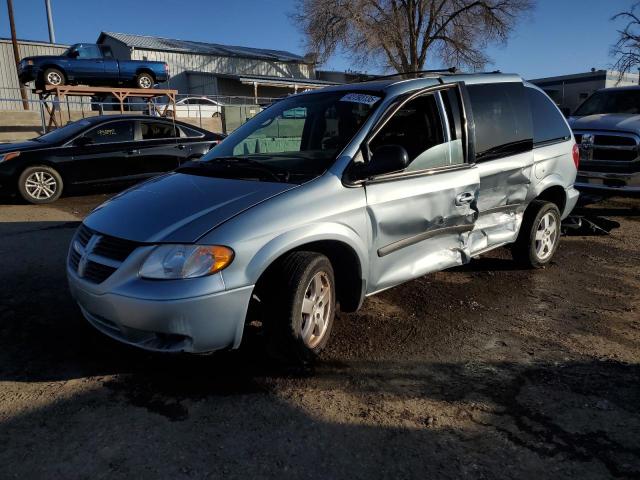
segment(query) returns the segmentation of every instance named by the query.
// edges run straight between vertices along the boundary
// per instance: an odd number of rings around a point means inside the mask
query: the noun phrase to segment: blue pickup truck
[[[18,69],[19,78],[22,83],[35,82],[36,88],[40,88],[46,85],[60,86],[66,84],[82,84],[94,86],[113,86],[126,85],[146,89],[152,88],[154,84],[165,82],[168,78],[168,66],[165,62],[128,60],[122,61],[114,59],[111,48],[107,45],[89,44],[75,44],[70,47],[60,56],[42,56],[26,57],[19,62]]]

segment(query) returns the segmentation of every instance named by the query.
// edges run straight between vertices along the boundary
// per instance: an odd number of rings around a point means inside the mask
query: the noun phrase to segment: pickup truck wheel
[[[136,86],[139,88],[145,89],[149,89],[153,87],[154,81],[153,76],[148,73],[141,73],[137,75],[136,80]]]
[[[271,287],[265,298],[266,308],[266,321],[265,328],[268,339],[269,350],[276,356],[298,363],[305,363],[313,361],[326,345],[335,319],[336,302],[334,273],[331,263],[326,256],[313,252],[300,251],[289,254],[281,263],[270,282]]]
[[[18,182],[18,190],[22,197],[28,202],[35,204],[41,204],[52,203],[60,197],[63,187],[63,182],[59,173],[53,168],[46,166],[33,166],[24,170],[20,176]]]
[[[45,70],[43,75],[44,81],[46,85],[60,86],[65,84],[65,77],[63,73],[59,70],[55,68],[49,68]]]
[[[558,247],[561,233],[560,228],[561,224],[560,213],[557,206],[551,202],[539,201],[533,201],[525,213],[518,237],[512,248],[513,258],[520,264],[528,268],[542,268],[550,262]]]

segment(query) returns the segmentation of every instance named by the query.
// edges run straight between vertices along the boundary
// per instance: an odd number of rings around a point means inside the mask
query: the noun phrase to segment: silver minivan
[[[545,93],[513,74],[433,75],[412,79],[389,79],[338,86],[291,96],[272,105],[230,135],[203,158],[119,194],[93,211],[78,229],[69,250],[67,268],[70,290],[88,321],[97,329],[116,340],[150,350],[168,352],[205,352],[239,347],[248,321],[262,327],[269,345],[290,358],[304,361],[313,358],[327,344],[337,308],[349,312],[357,310],[365,297],[426,274],[466,263],[479,254],[509,244],[514,259],[526,267],[543,267],[551,261],[560,240],[560,222],[575,206],[579,194],[574,188],[579,153],[564,117]]]

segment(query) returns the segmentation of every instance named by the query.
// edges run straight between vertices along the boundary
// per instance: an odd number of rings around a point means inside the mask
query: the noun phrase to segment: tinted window
[[[560,140],[568,140],[571,136],[570,130],[563,117],[554,104],[546,95],[538,90],[531,88],[525,88],[530,101],[533,124],[533,140],[535,144]]]
[[[175,138],[177,135],[174,127],[172,124],[161,122],[153,122],[141,121],[141,135],[143,140],[163,139],[170,138]]]
[[[111,48],[107,46],[100,46],[100,49],[104,57],[109,58],[113,58],[113,56]]]
[[[596,92],[583,103],[574,113],[575,116],[584,116],[598,114],[630,114],[635,115],[640,114],[640,90],[636,89],[628,90],[604,90]]]
[[[200,137],[204,135],[200,132],[196,130],[187,127],[181,126],[179,128],[181,132],[181,137],[191,137],[189,138]]]
[[[407,102],[398,110],[394,114],[369,144],[372,154],[381,147],[387,145],[402,145],[408,153],[410,164],[405,171],[415,171],[446,166],[463,162],[461,142],[453,138],[451,142],[448,141],[435,95],[431,94],[418,97]]]
[[[501,83],[499,84],[489,84],[469,85],[468,90],[472,108],[475,127],[476,161],[484,161],[524,152],[532,148],[532,123],[529,102],[521,83]]]
[[[102,56],[101,52],[97,45],[88,45],[90,46],[85,46],[78,48],[77,53],[78,51],[78,58],[101,58]]]
[[[134,123],[130,121],[118,121],[114,122],[110,122],[103,125],[99,126],[88,132],[84,136],[92,139],[94,144],[99,144],[121,142],[133,141],[134,137]]]

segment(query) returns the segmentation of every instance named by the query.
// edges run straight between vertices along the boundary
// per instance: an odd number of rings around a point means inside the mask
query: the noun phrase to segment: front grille
[[[86,267],[82,276],[86,279],[95,283],[101,283],[108,278],[118,269],[116,268],[105,265],[92,261],[88,261]]]
[[[140,244],[135,242],[106,235],[96,232],[82,224],[77,231],[72,242],[69,258],[69,266],[81,277],[91,282],[99,284],[108,279]]]
[[[580,147],[581,151],[581,163],[598,162],[634,162],[638,160],[640,140],[636,135],[624,133],[618,134],[580,131],[574,134],[576,141]],[[593,143],[582,143],[585,135],[593,135]]]
[[[139,245],[138,243],[109,236],[103,235],[98,242],[93,250],[94,254],[123,262]]]

